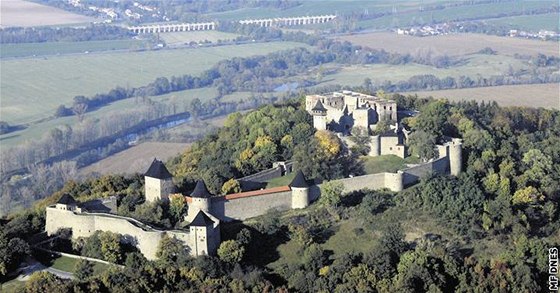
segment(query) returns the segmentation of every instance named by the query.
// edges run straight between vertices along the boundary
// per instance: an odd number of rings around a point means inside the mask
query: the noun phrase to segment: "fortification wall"
[[[278,167],[267,169],[257,173],[239,179],[239,181],[247,181],[262,182],[266,181],[282,176],[282,169],[279,165]]]
[[[232,199],[228,199],[227,197],[218,197],[212,199],[212,203],[211,214],[223,221],[242,220],[264,214],[270,209],[285,210],[291,209],[292,201],[292,193],[289,189],[288,191],[282,191]]]
[[[135,220],[123,217],[106,214],[92,213],[75,213],[71,211],[62,210],[51,207],[47,207],[46,228],[48,235],[52,235],[58,230],[62,228],[68,228],[72,229],[72,237],[74,238],[91,236],[96,230],[107,231],[120,234],[124,236],[125,240],[139,248],[140,252],[144,254],[147,259],[156,259],[156,253],[158,245],[161,239],[166,232],[154,229]],[[188,232],[174,231],[173,235],[184,234],[177,238],[184,241],[186,245],[190,246]]]
[[[403,183],[405,187],[415,183],[420,180],[420,178],[427,175],[431,173],[443,174],[449,172],[449,162],[448,157],[443,157],[430,162],[426,163],[403,170]]]
[[[378,174],[373,174],[348,178],[336,180],[337,182],[341,182],[344,186],[345,192],[352,192],[358,190],[367,188],[370,189],[380,189],[385,188],[385,173],[376,173]]]

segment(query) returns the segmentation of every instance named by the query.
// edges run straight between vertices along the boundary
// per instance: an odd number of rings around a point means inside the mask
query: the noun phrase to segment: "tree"
[[[321,195],[319,199],[319,202],[329,207],[336,207],[340,203],[342,195],[344,191],[344,186],[341,182],[337,181],[330,181],[323,184],[321,188]]]
[[[239,263],[243,258],[245,251],[245,247],[241,246],[239,242],[235,240],[229,240],[222,242],[217,252],[218,256],[222,261],[233,264],[234,263]]]
[[[27,282],[25,286],[26,292],[31,293],[57,292],[67,292],[67,289],[62,280],[53,274],[49,272],[45,271],[40,271],[32,274]]]
[[[78,116],[79,121],[82,122],[84,117],[84,115],[87,111],[88,107],[88,104],[84,103],[76,103],[78,104],[74,104],[72,108],[73,113]]]
[[[449,114],[449,107],[448,103],[444,100],[437,100],[431,102],[420,109],[420,114],[416,118],[415,124],[418,129],[437,137],[442,136],[446,127]]]
[[[185,263],[190,257],[189,252],[189,248],[185,246],[183,242],[174,237],[171,237],[165,234],[160,241],[156,254],[159,260],[166,264],[176,264]]]
[[[408,141],[409,148],[409,152],[411,155],[414,154],[421,158],[425,162],[435,157],[436,156],[436,152],[435,148],[436,144],[436,137],[432,133],[426,132],[422,130],[417,130],[410,134]]]
[[[240,182],[232,178],[230,180],[226,181],[222,187],[222,194],[238,193],[241,192],[241,184],[238,183]]]
[[[512,204],[515,205],[523,205],[534,204],[544,199],[544,197],[536,188],[532,186],[528,186],[519,190],[517,190],[514,194],[512,198]]]
[[[185,198],[181,195],[171,195],[170,198],[169,209],[169,213],[171,216],[174,223],[180,222],[182,219],[182,217],[186,211],[186,209]]]
[[[78,280],[83,281],[89,278],[93,273],[93,265],[92,263],[88,261],[83,259],[79,259],[76,263],[74,267],[74,275]]]
[[[101,246],[101,252],[104,260],[114,263],[120,263],[122,260],[122,253],[123,255],[121,244],[120,242],[121,236],[118,234],[110,232],[101,232],[99,235],[99,239]]]

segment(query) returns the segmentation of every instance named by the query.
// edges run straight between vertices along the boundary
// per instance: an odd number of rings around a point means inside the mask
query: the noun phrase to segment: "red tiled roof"
[[[289,191],[291,190],[289,186],[279,186],[281,187],[276,187],[265,189],[252,191],[244,192],[233,194],[229,194],[225,196],[224,195],[224,199],[229,200],[248,197],[254,196],[258,196],[273,193]]]

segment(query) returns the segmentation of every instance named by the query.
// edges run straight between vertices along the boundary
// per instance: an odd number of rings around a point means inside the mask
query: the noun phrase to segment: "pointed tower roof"
[[[305,177],[302,171],[300,169],[296,174],[296,175],[292,181],[289,186],[292,187],[300,188],[304,188],[309,187],[309,186],[306,181]]]
[[[315,105],[312,109],[312,111],[319,111],[326,112],[327,110],[324,106],[320,100],[321,99],[318,99]]]
[[[153,178],[162,179],[168,179],[173,177],[166,167],[165,166],[163,162],[158,160],[155,157],[154,160],[145,174],[145,176]]]
[[[206,186],[203,180],[198,180],[196,185],[195,188],[191,194],[191,197],[202,198],[210,198],[211,196],[210,192],[208,191]]]
[[[74,198],[68,194],[64,194],[57,202],[57,204],[72,205],[76,205],[76,202]]]
[[[201,211],[199,211],[190,224],[192,226],[206,226],[213,225],[214,221],[203,212]]]

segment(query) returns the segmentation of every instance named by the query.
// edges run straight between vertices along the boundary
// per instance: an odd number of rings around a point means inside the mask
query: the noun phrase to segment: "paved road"
[[[68,272],[59,270],[51,267],[47,267],[40,263],[36,260],[32,258],[29,258],[25,261],[28,265],[22,268],[20,274],[17,279],[21,281],[25,281],[29,279],[30,275],[38,271],[47,271],[56,275],[61,278],[66,279],[73,279],[73,274]]]

